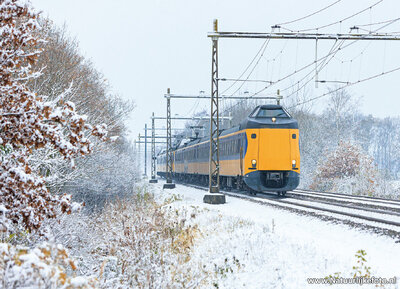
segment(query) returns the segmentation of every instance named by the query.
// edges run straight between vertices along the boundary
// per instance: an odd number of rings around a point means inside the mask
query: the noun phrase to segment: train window
[[[289,118],[289,115],[281,108],[271,109],[263,108],[261,107],[260,109],[252,114],[252,117],[270,118],[274,117],[285,118]]]
[[[296,139],[297,135],[296,137],[296,134],[292,134],[292,139]]]
[[[256,138],[256,134],[251,134],[251,138],[254,139]]]

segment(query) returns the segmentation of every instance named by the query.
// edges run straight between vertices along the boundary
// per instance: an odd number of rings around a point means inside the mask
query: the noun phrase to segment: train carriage
[[[238,126],[222,131],[220,135],[220,184],[224,187],[234,187],[257,192],[277,192],[282,195],[287,191],[295,189],[299,185],[300,167],[299,138],[298,124],[281,105],[262,105],[256,107],[250,115]],[[209,138],[203,138],[181,144],[173,149],[173,177],[180,180],[193,182],[208,183],[209,165]],[[165,153],[161,153],[158,157],[158,174],[162,176],[166,175]]]

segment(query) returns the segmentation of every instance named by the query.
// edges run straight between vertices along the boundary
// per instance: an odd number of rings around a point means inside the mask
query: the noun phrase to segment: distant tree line
[[[39,151],[34,153],[31,159],[46,178],[49,188],[54,192],[73,192],[75,200],[85,202],[87,209],[101,208],[103,203],[111,197],[127,193],[137,179],[138,175],[138,169],[132,144],[127,140],[125,121],[135,106],[133,102],[124,100],[117,94],[113,92],[107,80],[94,66],[92,62],[81,55],[77,41],[68,35],[66,27],[58,27],[45,17],[39,20],[41,26],[40,35],[45,41],[39,46],[42,52],[32,68],[35,71],[41,71],[40,75],[29,82],[28,86],[39,95],[46,95],[50,101],[62,97],[63,101],[75,102],[76,110],[87,116],[87,121],[94,124],[105,124],[111,141],[105,143],[89,137],[92,142],[94,152],[88,156],[83,156],[75,158],[75,168],[71,169],[68,164],[53,156],[50,151]]]
[[[399,194],[399,188],[392,186],[399,178],[400,160],[400,117],[387,117],[383,119],[363,114],[359,110],[361,100],[345,90],[335,91],[337,87],[332,87],[332,93],[326,98],[326,108],[320,113],[315,113],[312,102],[297,106],[293,105],[311,97],[307,92],[300,96],[286,100],[283,105],[288,108],[290,114],[298,120],[300,133],[301,169],[301,187],[345,192],[361,194],[394,196]],[[232,126],[238,125],[243,119],[249,115],[256,105],[266,103],[261,101],[241,100],[230,104],[226,110],[232,114]],[[347,164],[352,165],[352,169],[342,167]],[[336,172],[323,172],[327,168]]]

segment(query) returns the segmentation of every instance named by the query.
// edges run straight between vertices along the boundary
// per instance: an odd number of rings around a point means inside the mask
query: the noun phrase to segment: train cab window
[[[290,117],[286,111],[285,111],[281,108],[272,109],[262,108],[262,107],[255,111],[254,111],[251,117],[260,118],[273,118],[271,117],[280,118],[290,118]]]
[[[292,134],[292,139],[296,139],[297,137],[297,135],[296,134]]]
[[[256,134],[251,134],[251,138],[254,139],[256,138]]]

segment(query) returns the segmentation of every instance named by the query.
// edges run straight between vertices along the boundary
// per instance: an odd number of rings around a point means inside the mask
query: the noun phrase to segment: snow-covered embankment
[[[180,185],[174,190],[162,190],[162,184],[156,184],[148,187],[158,198],[163,199],[174,194],[179,196],[179,200],[171,204],[179,212],[187,215],[191,226],[197,225],[201,234],[194,243],[191,262],[202,265],[207,271],[214,272],[215,276],[214,286],[220,288],[302,288],[310,286],[312,288],[325,287],[328,285],[309,285],[306,278],[321,278],[335,274],[341,277],[352,277],[356,271],[352,266],[359,266],[362,274],[367,274],[365,267],[371,267],[370,276],[389,278],[400,275],[400,260],[394,256],[400,256],[400,246],[394,239],[340,224],[334,224],[310,216],[298,215],[288,211],[227,196],[227,203],[223,205],[209,205],[202,202],[204,191]],[[354,254],[359,250],[367,252],[365,263],[361,266]],[[352,288],[346,284],[346,288]],[[392,288],[386,284],[386,288]]]

